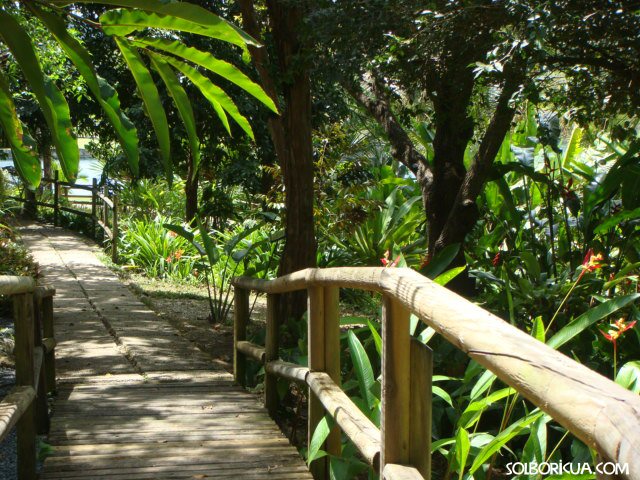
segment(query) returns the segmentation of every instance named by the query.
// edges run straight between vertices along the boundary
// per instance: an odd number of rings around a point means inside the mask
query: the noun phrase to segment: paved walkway
[[[225,479],[311,479],[306,466],[254,396],[234,385],[232,376],[215,365],[208,356],[182,337],[165,321],[141,303],[97,257],[95,246],[66,230],[29,224],[21,229],[22,237],[42,269],[45,283],[53,284],[57,290],[54,302],[58,388],[49,440],[55,451],[44,463],[43,479],[93,479],[101,477],[112,479],[206,478]]]

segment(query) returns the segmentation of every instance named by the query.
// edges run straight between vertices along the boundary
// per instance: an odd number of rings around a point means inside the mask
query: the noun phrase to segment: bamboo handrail
[[[48,433],[49,421],[47,394],[55,390],[55,344],[53,318],[53,296],[56,290],[51,286],[37,286],[33,278],[16,276],[0,276],[0,294],[12,296],[15,331],[15,344],[16,386],[0,403],[0,440],[4,439],[11,429],[16,426],[17,432],[18,480],[31,480],[36,478],[36,434]]]
[[[111,243],[111,257],[113,262],[117,264],[118,254],[118,199],[116,193],[110,198],[105,184],[103,193],[99,191],[97,182],[94,178],[92,185],[60,181],[58,171],[54,171],[54,178],[43,177],[40,182],[53,184],[53,203],[39,201],[34,198],[25,198],[10,196],[5,197],[25,204],[25,208],[30,206],[31,213],[34,217],[37,212],[36,206],[40,206],[53,209],[54,217],[54,226],[60,226],[60,212],[66,212],[81,216],[90,220],[93,226],[92,231],[94,238],[98,239],[97,226],[102,229],[102,240],[105,244],[108,238]],[[70,198],[88,198],[89,195],[84,195],[69,197],[68,192],[64,194],[70,205],[77,205],[90,207],[90,212],[85,209],[60,205],[61,189],[65,190],[74,189],[80,189],[91,193],[91,201],[71,201]]]
[[[492,314],[410,269],[393,268],[344,267],[346,268],[308,269],[270,280],[242,277],[233,279],[235,289],[252,290],[270,294],[277,294],[315,287],[340,287],[377,291],[412,313],[473,359],[491,371],[567,429],[606,460],[629,466],[628,479],[640,480],[640,397],[532,337]],[[382,468],[389,463],[406,463],[393,460],[383,461]]]

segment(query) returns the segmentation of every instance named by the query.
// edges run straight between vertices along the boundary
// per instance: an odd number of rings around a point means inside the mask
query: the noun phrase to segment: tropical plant
[[[250,220],[246,221],[229,232],[208,231],[199,216],[196,216],[197,229],[193,231],[183,226],[165,223],[164,228],[178,235],[187,241],[196,249],[200,256],[200,261],[196,264],[207,284],[211,322],[219,323],[225,322],[231,307],[230,297],[232,290],[231,279],[235,276],[246,272],[253,275],[265,274],[272,266],[272,259],[276,253],[274,243],[282,239],[281,233],[271,234],[267,232],[251,237],[263,227],[266,223]],[[256,249],[260,249],[259,261],[251,263],[250,256]],[[269,259],[264,262],[265,252]],[[267,245],[266,250],[262,248]]]
[[[169,126],[153,78],[142,57],[142,52],[162,80],[174,102],[188,135],[196,173],[200,155],[200,147],[191,105],[178,76],[189,80],[211,104],[227,132],[231,134],[229,115],[249,137],[253,138],[252,128],[229,95],[197,69],[201,67],[237,85],[276,113],[276,105],[263,90],[236,67],[205,52],[186,45],[180,41],[167,39],[167,32],[189,32],[237,45],[246,54],[248,45],[259,46],[257,42],[237,27],[202,7],[190,3],[168,2],[157,0],[113,0],[100,3],[123,8],[108,10],[100,18],[97,28],[114,39],[135,80],[154,129],[167,176],[171,179],[171,160]],[[23,73],[43,113],[65,175],[72,182],[76,177],[79,159],[79,151],[70,118],[69,106],[52,79],[43,73],[36,49],[21,23],[21,15],[27,12],[44,25],[74,65],[116,132],[132,171],[137,175],[139,155],[136,129],[120,108],[120,103],[117,92],[97,75],[89,53],[70,31],[67,22],[83,21],[70,9],[61,8],[72,2],[62,0],[5,4],[0,9],[0,38]],[[8,80],[0,75],[0,124],[10,143],[17,169],[24,181],[33,188],[40,182],[40,166],[33,142],[17,116]],[[133,37],[133,33],[143,31],[145,35]]]

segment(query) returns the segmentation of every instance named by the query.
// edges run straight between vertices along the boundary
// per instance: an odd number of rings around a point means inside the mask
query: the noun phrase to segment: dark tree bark
[[[483,135],[479,150],[468,172],[464,165],[464,152],[474,133],[474,124],[468,113],[472,100],[474,74],[461,62],[458,68],[450,68],[439,83],[437,94],[434,98],[435,119],[434,158],[431,163],[418,151],[393,112],[387,91],[382,81],[372,73],[368,74],[360,86],[345,84],[345,88],[371,115],[383,128],[389,140],[393,157],[406,166],[413,172],[421,188],[422,198],[428,222],[428,257],[433,256],[449,245],[458,243],[462,246],[451,267],[465,265],[464,244],[466,235],[472,231],[478,218],[476,200],[486,181],[493,161],[509,128],[515,112],[509,102],[523,79],[522,66],[510,65],[500,95],[495,105],[492,120]],[[456,292],[469,296],[474,294],[474,283],[467,273],[458,276],[447,286]]]
[[[185,221],[193,225],[198,208],[198,176],[196,172],[194,172],[194,163],[193,158],[190,158],[188,162],[187,175],[185,183]]]
[[[269,71],[270,60],[265,48],[251,48],[252,59],[266,91],[276,103],[280,103],[281,115],[269,119],[269,129],[282,174],[285,191],[285,227],[286,239],[278,274],[282,275],[306,268],[316,266],[316,244],[313,214],[313,164],[310,83],[308,69],[299,62],[305,51],[298,35],[303,21],[303,8],[297,3],[279,0],[267,0],[266,4],[277,60],[275,64],[280,78],[285,79],[278,88]],[[290,317],[299,318],[306,309],[306,293],[298,292],[282,299],[280,312],[283,321]],[[252,0],[239,0],[245,30],[257,39],[262,39]],[[278,102],[279,93],[283,102]]]

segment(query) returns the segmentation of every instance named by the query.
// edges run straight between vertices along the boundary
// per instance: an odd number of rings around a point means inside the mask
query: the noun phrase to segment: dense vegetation
[[[640,102],[640,4],[608,1],[423,1],[311,2],[195,1],[206,10],[172,8],[151,0],[100,2],[139,9],[110,10],[84,2],[64,10],[62,0],[2,3],[0,37],[0,125],[25,183],[36,187],[40,172],[35,149],[69,179],[75,178],[72,126],[96,139],[91,150],[104,164],[104,179],[126,207],[120,239],[122,264],[152,278],[203,285],[209,293],[212,323],[228,321],[231,276],[244,274],[269,278],[310,266],[406,266],[446,284],[517,327],[640,394],[640,288],[640,127],[637,113]],[[429,329],[412,322],[413,334],[434,349],[434,478],[501,478],[507,461],[593,461],[593,452]],[[342,299],[356,314],[343,318],[342,370],[344,390],[373,421],[379,420],[380,316],[377,298],[345,291]],[[282,356],[303,364],[306,360],[304,298],[293,297],[280,308],[289,343]],[[347,443],[341,457],[330,458],[334,478],[353,478],[368,471]],[[201,13],[240,22],[252,39],[225,22],[216,36],[198,23]],[[30,36],[38,48],[27,49],[15,39]],[[310,461],[324,454],[311,445]],[[136,29],[119,27],[123,15]]]

